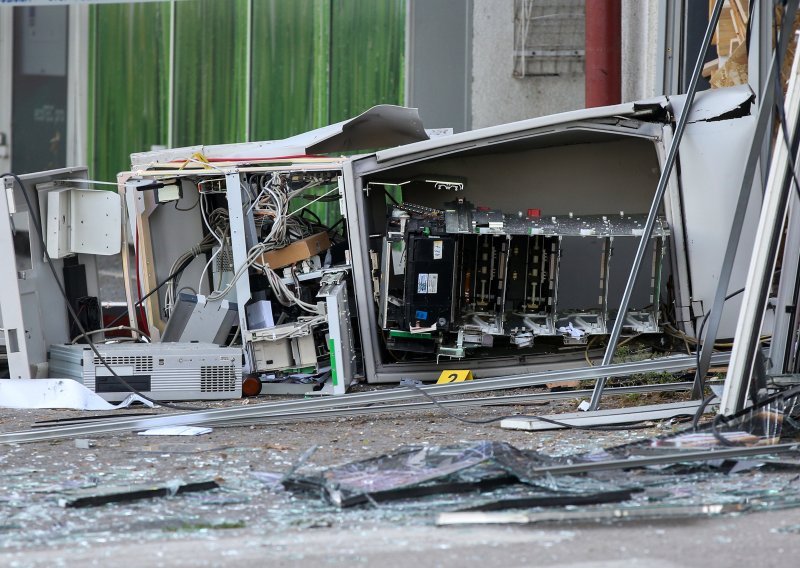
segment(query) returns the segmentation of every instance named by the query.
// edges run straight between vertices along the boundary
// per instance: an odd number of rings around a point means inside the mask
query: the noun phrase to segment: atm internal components
[[[513,215],[486,208],[476,208],[464,199],[444,205],[438,216],[406,204],[390,208],[382,252],[377,312],[386,338],[386,348],[393,352],[457,358],[484,356],[488,353],[533,348],[535,337],[559,338],[565,345],[586,344],[591,337],[605,335],[618,312],[609,300],[620,296],[609,292],[621,287],[620,278],[627,272],[626,258],[635,247],[645,219],[643,215],[567,215],[541,216],[539,211]],[[663,220],[659,220],[652,240],[649,277],[636,291],[637,308],[624,315],[626,329],[633,333],[659,333],[660,289],[668,228]],[[612,278],[611,267],[618,262],[622,265],[619,279]]]

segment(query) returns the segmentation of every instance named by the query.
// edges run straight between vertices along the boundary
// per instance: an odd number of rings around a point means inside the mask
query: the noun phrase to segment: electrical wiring
[[[695,340],[696,348],[695,352],[697,368],[696,372],[699,376],[700,368],[700,356],[702,345],[702,336],[705,325],[711,313],[710,309],[705,315],[698,329],[698,336]],[[744,292],[744,287],[724,297],[724,302]]]
[[[120,325],[121,326],[110,327],[106,327],[82,333],[74,338],[71,342],[71,344],[76,344],[80,339],[87,338],[93,335],[100,333],[116,331],[130,331],[135,332],[149,341],[151,341],[150,336],[130,326]]]
[[[200,200],[201,196],[198,192],[198,197],[194,204],[191,206],[187,208],[182,208],[178,207],[178,201],[174,201],[174,206],[175,210],[182,212],[186,212],[191,211],[198,207]]]
[[[594,366],[589,356],[589,351],[590,347],[599,336],[592,336],[587,342],[586,346],[584,350],[584,358],[589,366]],[[617,347],[623,346],[628,343],[641,336],[643,334],[635,334],[637,335],[630,336],[624,339],[618,343]]]
[[[82,335],[87,333],[70,301],[53,261],[49,254],[45,241],[42,225],[38,213],[38,208],[33,205],[24,184],[17,174],[9,173],[0,174],[0,178],[11,177],[18,184],[28,209],[28,213],[32,222],[39,244],[44,255],[45,261],[48,266],[61,295],[64,300],[69,314],[78,330]],[[172,404],[151,399],[133,387],[110,366],[98,349],[96,344],[87,336],[87,343],[99,361],[121,385],[131,392],[154,404],[177,410],[198,410],[198,408]]]
[[[198,293],[202,293],[202,288],[208,268],[210,267],[218,255],[223,251],[225,244],[223,240],[226,236],[228,231],[229,223],[223,224],[219,222],[221,217],[223,219],[227,217],[227,212],[220,208],[214,210],[211,214],[207,216],[205,211],[204,204],[205,195],[201,193],[200,210],[202,219],[208,231],[220,246],[212,255],[204,267],[197,286]],[[212,218],[216,213],[216,219]]]
[[[267,277],[278,301],[285,306],[290,306],[295,305],[308,312],[319,314],[324,314],[324,310],[315,305],[303,301],[292,292],[275,271],[265,265],[262,270]]]
[[[310,329],[323,323],[326,321],[326,316],[323,314],[311,318],[298,320],[295,325],[290,328],[276,332],[273,328],[268,328],[262,331],[259,336],[259,340],[276,341],[307,335]]]
[[[180,276],[183,271],[196,257],[209,251],[213,248],[214,241],[213,236],[209,234],[204,237],[200,242],[177,258],[170,270],[170,274],[176,274],[175,278],[169,280],[165,292],[165,312],[170,316],[175,300],[175,288],[180,280]]]
[[[248,211],[253,211],[254,216],[258,217],[261,227],[267,218],[273,222],[269,233],[262,241],[267,251],[282,248],[291,242],[309,235],[307,222],[296,214],[314,201],[293,212],[288,211],[291,200],[309,190],[321,184],[323,180],[315,179],[295,190],[291,190],[286,179],[278,173],[273,173],[268,180],[263,182],[259,193]]]
[[[315,203],[332,194],[339,191],[338,187],[336,187],[313,200],[290,213],[290,215],[295,215],[304,209]]]
[[[143,303],[143,302],[156,293],[163,287],[179,276],[188,265],[187,265],[172,273],[159,283],[139,300],[133,305],[136,307],[140,307]],[[109,326],[112,327],[128,315],[127,313],[123,313],[110,322]]]
[[[225,193],[225,189],[215,190],[203,190],[203,185],[205,184],[225,182],[225,177],[221,177],[217,178],[204,179],[197,182],[198,192],[202,194],[205,193]]]
[[[321,314],[325,311],[315,305],[303,301],[286,285],[278,274],[268,266],[258,261],[265,252],[278,249],[311,234],[311,226],[298,213],[303,207],[291,213],[287,212],[291,200],[306,191],[321,184],[322,180],[313,180],[297,189],[291,190],[285,177],[275,172],[261,184],[261,189],[251,207],[254,214],[264,218],[269,218],[273,221],[268,235],[250,249],[244,263],[235,271],[231,280],[223,289],[212,291],[208,297],[210,301],[223,298],[233,290],[236,284],[251,268],[259,271],[266,277],[278,302],[285,306],[295,306],[314,314]],[[214,259],[213,255],[203,272],[203,279],[208,267]],[[205,210],[201,202],[201,213]]]
[[[594,366],[590,358],[589,354],[589,350],[591,346],[595,341],[597,338],[597,336],[592,336],[587,342],[584,351],[584,358],[589,366]]]
[[[254,263],[266,249],[261,242],[250,249],[244,263],[235,271],[231,280],[222,290],[216,290],[209,294],[208,299],[211,300],[215,300],[223,298],[233,289],[240,278],[249,270],[251,266],[258,266]]]

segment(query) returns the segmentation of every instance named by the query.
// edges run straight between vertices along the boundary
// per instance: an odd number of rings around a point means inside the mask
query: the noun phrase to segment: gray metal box
[[[143,394],[156,400],[211,400],[240,398],[242,378],[242,353],[240,348],[222,348],[212,344],[188,343],[170,343],[166,344],[113,344],[96,346],[104,360],[118,375]],[[52,345],[50,352],[50,376],[75,379],[108,401],[121,401],[129,395],[130,391],[118,381],[88,346],[77,344],[73,345]]]

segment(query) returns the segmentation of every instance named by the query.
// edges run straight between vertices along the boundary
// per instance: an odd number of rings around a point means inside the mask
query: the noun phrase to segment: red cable
[[[326,156],[314,155],[290,155],[288,156],[258,157],[214,158],[206,158],[207,163],[222,162],[266,162],[278,160],[299,159],[314,158],[312,159],[323,158],[327,158]],[[182,159],[175,159],[167,163],[182,163],[186,161]]]

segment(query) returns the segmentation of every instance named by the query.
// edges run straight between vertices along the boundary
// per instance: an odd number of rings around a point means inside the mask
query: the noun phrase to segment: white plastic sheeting
[[[111,404],[75,380],[69,379],[2,379],[0,383],[0,407],[20,409],[61,409],[84,410],[111,410],[128,407],[134,402],[139,402],[153,408],[152,403],[135,394],[129,396],[117,405]]]

